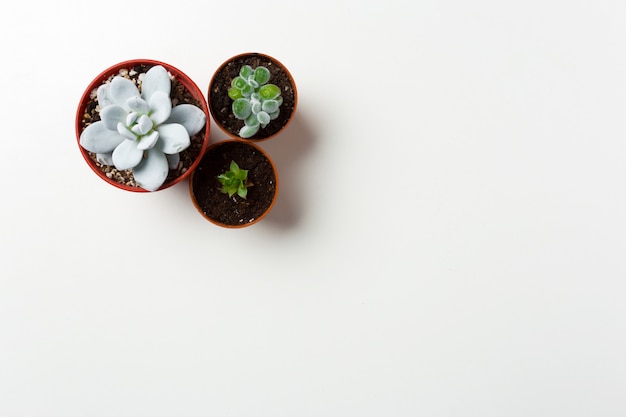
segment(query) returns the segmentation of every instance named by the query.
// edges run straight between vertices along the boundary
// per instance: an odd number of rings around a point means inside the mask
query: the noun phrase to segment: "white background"
[[[626,2],[619,0],[440,1],[360,0],[196,2],[188,0],[139,2],[62,0],[55,2],[14,2],[0,16],[0,41],[3,55],[0,109],[2,163],[0,217],[0,417],[269,416],[273,417],[416,416],[626,416],[626,140]],[[154,194],[135,194],[112,188],[92,173],[80,155],[74,131],[75,111],[84,88],[101,70],[126,59],[150,57],[183,69],[205,92],[213,71],[229,57],[249,50],[272,55],[288,67],[296,80],[300,101],[293,123],[277,138],[261,144],[278,165],[282,188],[275,208],[261,223],[242,230],[223,230],[200,217],[188,197],[187,182]],[[226,137],[213,127],[212,142]]]

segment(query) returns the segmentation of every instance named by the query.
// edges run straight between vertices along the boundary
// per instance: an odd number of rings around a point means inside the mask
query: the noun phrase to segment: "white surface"
[[[626,263],[626,163],[626,4],[622,1],[383,1],[322,0],[312,3],[270,0],[263,6],[255,2],[68,2],[16,2],[0,19],[3,70],[0,78],[3,170],[0,215],[0,417],[149,416],[362,416],[626,416]],[[275,209],[259,224],[243,230],[223,230],[200,218],[188,197],[186,183],[152,195],[126,193],[108,186],[91,172],[79,154],[74,133],[74,113],[83,88],[103,69],[122,60],[142,57],[165,61],[185,71],[204,91],[215,68],[230,56],[247,51],[265,52],[284,62],[296,79],[300,99],[295,121],[280,137],[262,144],[278,165],[282,188]],[[225,138],[214,127],[212,140]]]

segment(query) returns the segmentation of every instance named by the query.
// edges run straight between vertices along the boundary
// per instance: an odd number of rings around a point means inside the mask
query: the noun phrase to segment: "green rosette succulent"
[[[249,138],[258,132],[260,128],[264,128],[273,120],[277,118],[280,113],[280,106],[283,101],[280,88],[273,84],[268,84],[271,75],[269,70],[262,66],[257,67],[253,69],[248,65],[244,65],[240,70],[239,76],[233,79],[228,94],[230,98],[234,100],[232,106],[232,111],[235,117],[240,120],[244,120],[244,125],[239,132],[239,136],[243,138]]]
[[[248,170],[241,169],[235,161],[231,161],[229,170],[221,174],[217,178],[222,185],[222,192],[232,197],[235,193],[245,200],[247,196],[247,187],[251,186],[248,180]]]

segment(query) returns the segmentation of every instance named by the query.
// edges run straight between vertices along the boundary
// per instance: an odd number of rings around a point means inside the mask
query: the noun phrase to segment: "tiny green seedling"
[[[279,108],[283,101],[280,88],[273,84],[268,84],[271,75],[269,70],[261,65],[253,70],[249,65],[244,65],[240,70],[239,76],[234,79],[228,92],[229,97],[234,100],[232,107],[233,113],[237,119],[244,120],[245,124],[239,132],[239,136],[243,138],[249,138],[258,132],[259,128],[264,128],[268,125],[270,121],[276,119],[280,113]]]
[[[252,185],[248,180],[248,170],[241,169],[235,161],[231,161],[229,170],[218,176],[217,178],[222,185],[221,191],[228,194],[231,198],[235,193],[245,200],[247,196],[247,187]]]

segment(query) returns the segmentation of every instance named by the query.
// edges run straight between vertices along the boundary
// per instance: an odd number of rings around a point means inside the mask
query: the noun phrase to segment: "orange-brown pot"
[[[291,74],[283,64],[271,56],[259,53],[250,52],[237,55],[224,62],[213,75],[209,83],[208,94],[209,109],[216,125],[232,139],[243,140],[250,142],[256,142],[272,138],[285,129],[294,117],[298,99],[296,85]],[[271,76],[269,82],[280,87],[283,103],[280,107],[280,115],[250,138],[244,139],[239,136],[239,130],[245,123],[241,120],[236,119],[232,111],[233,100],[228,96],[228,90],[231,86],[232,80],[238,76],[242,65],[250,65],[253,69],[262,65],[269,69]]]
[[[258,146],[249,142],[238,140],[226,140],[211,145],[207,149],[196,170],[192,173],[189,184],[191,198],[198,212],[211,222],[222,227],[233,228],[241,228],[257,223],[269,213],[276,201],[278,193],[278,174],[274,163],[268,155]],[[221,191],[222,186],[216,177],[229,169],[230,161],[235,161],[241,169],[248,169],[248,179],[252,182],[252,186],[248,187],[248,194],[245,200],[236,194],[231,197]]]

